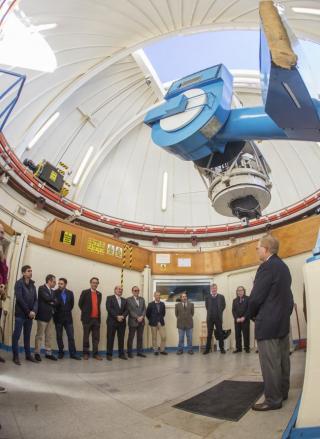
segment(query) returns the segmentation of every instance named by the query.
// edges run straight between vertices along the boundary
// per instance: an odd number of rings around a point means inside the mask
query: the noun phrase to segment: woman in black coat
[[[232,311],[234,319],[235,326],[235,330],[236,350],[232,353],[237,353],[242,352],[242,334],[243,336],[244,346],[245,352],[250,353],[250,320],[248,316],[248,298],[246,295],[246,289],[242,286],[238,286],[236,292],[237,297],[233,300]]]

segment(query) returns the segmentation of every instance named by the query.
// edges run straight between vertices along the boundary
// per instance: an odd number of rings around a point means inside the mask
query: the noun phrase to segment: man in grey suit
[[[183,354],[184,344],[184,339],[186,334],[187,341],[188,353],[193,355],[192,344],[193,318],[194,312],[194,304],[188,301],[186,292],[182,292],[180,295],[180,302],[177,302],[175,306],[175,314],[177,318],[177,324],[179,339],[177,355]]]
[[[147,356],[143,354],[143,334],[145,323],[145,319],[146,309],[145,302],[144,298],[140,297],[139,294],[140,292],[139,287],[135,286],[132,289],[132,296],[127,299],[127,305],[129,316],[128,320],[129,332],[127,346],[127,350],[128,358],[133,358],[132,351],[133,342],[135,334],[137,334],[137,356],[144,358]]]

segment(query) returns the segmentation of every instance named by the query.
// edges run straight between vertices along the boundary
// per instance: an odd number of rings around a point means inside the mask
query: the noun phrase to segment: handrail
[[[81,214],[79,218],[94,221],[101,226],[103,224],[110,227],[116,227],[126,231],[137,232],[149,237],[161,235],[162,236],[178,235],[180,237],[190,237],[196,235],[200,237],[218,237],[222,235],[231,235],[234,233],[241,234],[241,232],[248,233],[248,229],[266,228],[266,226],[284,221],[302,214],[305,210],[317,207],[320,203],[320,190],[302,200],[279,211],[264,216],[258,219],[250,220],[248,227],[244,228],[240,222],[236,222],[228,224],[185,227],[181,226],[169,226],[155,225],[136,222],[110,216],[110,215],[92,210],[61,196],[49,188],[42,182],[35,177],[21,162],[10,147],[3,133],[0,133],[0,155],[5,162],[17,177],[48,200],[52,202],[57,206],[66,210],[72,214],[78,210]]]

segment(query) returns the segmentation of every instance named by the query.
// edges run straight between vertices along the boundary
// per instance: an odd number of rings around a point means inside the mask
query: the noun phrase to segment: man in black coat
[[[98,348],[100,337],[101,311],[101,306],[102,294],[97,290],[99,283],[99,279],[93,276],[90,280],[90,289],[83,290],[80,296],[78,304],[81,311],[81,319],[83,326],[83,360],[89,360],[89,338],[91,332],[92,334],[92,351],[94,359],[101,361],[102,359],[98,352]]]
[[[205,300],[205,304],[207,311],[207,341],[205,351],[202,353],[205,355],[209,353],[211,349],[212,336],[214,327],[217,328],[215,332],[219,342],[219,346],[221,354],[225,354],[224,343],[224,335],[222,327],[223,321],[223,312],[226,305],[224,296],[222,294],[218,294],[218,288],[216,284],[212,284],[210,294]]]
[[[242,351],[242,336],[243,334],[245,352],[250,354],[250,320],[248,316],[248,304],[249,300],[246,295],[246,291],[243,286],[239,286],[236,291],[237,297],[233,301],[232,309],[232,313],[234,318],[235,330],[236,348],[233,353],[238,353]]]
[[[32,328],[32,324],[38,309],[38,304],[36,288],[32,279],[32,268],[28,265],[22,266],[22,278],[16,281],[15,288],[14,287],[16,301],[15,306],[15,324],[12,336],[12,340],[13,362],[17,365],[21,365],[19,358],[19,339],[23,328],[24,338],[24,345],[26,360],[33,362],[37,362],[31,354],[30,343],[30,337]]]
[[[279,241],[269,234],[261,238],[257,247],[259,258],[262,262],[256,274],[252,291],[249,300],[249,315],[255,322],[255,336],[257,340],[260,361],[264,384],[265,402],[253,405],[253,409],[259,411],[274,410],[282,407],[282,401],[288,398],[290,379],[290,357],[289,338],[290,318],[293,308],[293,296],[291,290],[291,276],[288,267],[277,255],[279,248]]]
[[[166,339],[165,321],[164,319],[166,312],[165,305],[160,299],[161,295],[160,292],[154,292],[154,301],[149,303],[146,312],[146,317],[148,318],[150,329],[151,327],[153,351],[155,355],[159,355],[157,339],[158,332],[160,336],[160,354],[167,355],[167,352],[165,351]]]
[[[127,357],[124,352],[124,341],[126,325],[126,318],[128,314],[127,303],[126,299],[122,298],[123,290],[121,286],[116,286],[114,289],[114,295],[108,296],[106,302],[106,308],[108,313],[107,320],[107,360],[112,361],[113,350],[115,334],[117,333],[119,358],[127,361]]]
[[[58,281],[58,289],[54,293],[55,302],[56,306],[55,307],[54,320],[56,329],[57,343],[59,351],[58,358],[61,359],[64,357],[63,329],[65,329],[68,339],[68,346],[69,350],[70,358],[77,360],[80,360],[80,357],[76,354],[76,350],[74,336],[73,319],[72,314],[72,310],[74,306],[74,295],[72,291],[66,288],[67,284],[67,279],[61,277]]]
[[[56,361],[57,359],[52,352],[52,348],[54,332],[54,327],[53,316],[55,304],[53,289],[56,284],[56,279],[54,275],[48,274],[46,277],[46,283],[38,288],[38,311],[36,316],[37,324],[37,332],[35,338],[35,359],[41,363],[41,359],[40,352],[43,339],[45,337],[45,352],[46,350],[45,358]]]

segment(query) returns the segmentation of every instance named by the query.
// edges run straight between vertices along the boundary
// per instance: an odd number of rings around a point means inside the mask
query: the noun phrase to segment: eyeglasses
[[[132,291],[134,292],[140,292],[140,290],[139,289],[135,289],[135,290]]]

